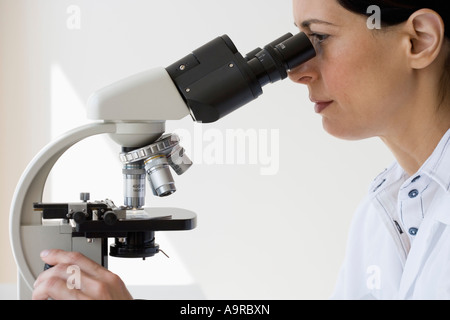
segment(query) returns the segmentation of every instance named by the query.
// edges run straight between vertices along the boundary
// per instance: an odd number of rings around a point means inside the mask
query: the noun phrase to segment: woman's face
[[[409,44],[405,42],[406,37],[402,36],[400,27],[391,27],[387,30],[372,30],[368,28],[367,17],[353,13],[340,6],[336,0],[293,0],[294,17],[296,25],[309,36],[315,47],[317,54],[315,58],[290,72],[291,81],[308,85],[311,101],[315,103],[315,111],[322,116],[325,130],[336,137],[353,140],[386,135],[393,129],[398,130],[399,123],[404,123],[408,112],[407,106],[413,89],[411,71],[408,67],[405,57]]]

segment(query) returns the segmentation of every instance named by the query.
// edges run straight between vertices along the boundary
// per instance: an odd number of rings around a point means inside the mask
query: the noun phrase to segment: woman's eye
[[[313,40],[314,42],[319,44],[325,41],[329,36],[329,35],[314,33],[313,33],[309,35]]]

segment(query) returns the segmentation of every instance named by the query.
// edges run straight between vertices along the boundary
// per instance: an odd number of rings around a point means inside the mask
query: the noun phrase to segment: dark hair
[[[446,29],[445,33],[447,38],[450,38],[450,4],[449,0],[337,0],[340,5],[349,10],[356,13],[370,16],[373,13],[367,13],[367,9],[372,5],[377,5],[381,11],[381,19],[383,24],[390,26],[399,24],[406,21],[417,10],[424,8],[430,9],[436,11],[443,19]]]

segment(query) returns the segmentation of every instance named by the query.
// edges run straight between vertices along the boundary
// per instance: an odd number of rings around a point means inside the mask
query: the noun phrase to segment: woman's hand
[[[77,252],[68,252],[61,250],[44,250],[41,254],[42,260],[53,267],[41,273],[35,281],[33,294],[32,298],[36,300],[45,300],[50,298],[56,300],[129,300],[133,299],[120,277]]]

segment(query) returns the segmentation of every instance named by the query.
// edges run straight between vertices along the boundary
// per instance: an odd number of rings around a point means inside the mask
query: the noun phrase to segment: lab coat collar
[[[417,173],[409,178],[407,174],[396,161],[376,178],[371,185],[369,191],[372,195],[374,197],[380,196],[381,193],[394,184],[399,184],[400,179],[405,183],[411,182],[421,176],[427,175],[432,180],[433,180],[444,190],[447,197],[442,198],[442,201],[447,201],[449,210],[447,212],[443,211],[439,211],[435,217],[438,220],[450,226],[450,130],[448,130],[441,140],[432,154]]]
[[[440,208],[449,208],[448,210],[439,210],[436,214],[435,219],[447,225],[450,225],[450,155],[450,129],[443,137],[430,158],[426,161],[421,170],[425,174],[426,174],[440,186],[445,192],[445,196],[439,200],[443,202]]]
[[[449,191],[450,183],[450,129],[444,136],[439,143],[435,150],[431,156],[424,164],[420,170],[419,174],[423,173],[428,175],[431,179],[435,181],[450,195]]]
[[[373,197],[375,197],[382,193],[385,190],[400,180],[406,180],[407,176],[405,172],[397,162],[392,163],[387,169],[376,177],[370,186],[369,193],[372,193]]]

